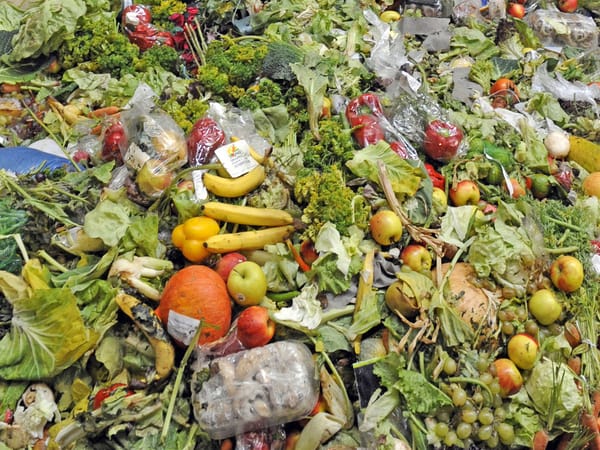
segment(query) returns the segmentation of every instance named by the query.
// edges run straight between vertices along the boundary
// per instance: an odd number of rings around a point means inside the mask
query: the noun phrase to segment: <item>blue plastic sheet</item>
[[[33,172],[39,170],[55,170],[60,168],[73,169],[73,165],[67,158],[54,155],[35,149],[27,147],[9,147],[5,148],[0,148],[0,169],[4,169],[15,173],[19,175]]]

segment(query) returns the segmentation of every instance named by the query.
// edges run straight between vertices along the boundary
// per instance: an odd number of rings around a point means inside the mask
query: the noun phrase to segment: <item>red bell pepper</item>
[[[445,188],[445,177],[441,174],[429,163],[425,163],[424,165],[427,172],[431,180],[434,187],[444,190]]]
[[[369,145],[374,144],[385,138],[385,134],[377,119],[370,115],[361,115],[356,118],[353,132],[353,135],[355,139],[361,147],[365,147]]]
[[[194,123],[193,127],[187,139],[188,163],[192,166],[196,166],[206,164],[211,160],[216,150],[225,143],[225,133],[216,121],[208,117],[200,119]]]
[[[354,127],[353,120],[363,115],[372,115],[376,117],[383,116],[383,109],[379,98],[376,94],[370,93],[365,93],[355,98],[347,105],[346,112],[346,116],[352,127]]]
[[[423,143],[423,148],[426,154],[435,161],[447,162],[453,158],[457,153],[463,138],[463,134],[460,128],[454,124],[444,120],[437,119],[432,121],[425,127]]]
[[[375,94],[369,93],[365,93],[353,99],[346,107],[346,117],[350,125],[353,129],[353,135],[355,139],[361,147],[373,144],[385,138],[385,133],[379,122],[379,117],[383,117],[383,109],[379,97]]]

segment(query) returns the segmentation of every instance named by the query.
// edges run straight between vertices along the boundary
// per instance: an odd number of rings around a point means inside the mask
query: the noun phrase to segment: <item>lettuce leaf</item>
[[[414,161],[410,161],[399,157],[390,147],[386,142],[381,141],[374,145],[370,145],[359,151],[357,151],[353,159],[347,161],[346,166],[358,177],[362,177],[379,184],[378,165],[380,161],[385,164],[392,187],[393,191],[398,195],[408,197],[414,196],[418,190],[421,184],[421,180],[426,178],[426,175],[422,169],[418,167],[418,162]]]
[[[26,59],[35,58],[44,55],[48,55],[57,50],[67,36],[72,35],[76,29],[78,19],[86,14],[87,9],[86,2],[82,0],[46,0],[26,10],[21,20],[19,31],[12,41],[13,49],[7,56],[7,60],[11,62],[18,62]]]
[[[96,332],[86,327],[77,305],[77,300],[69,289],[53,288],[55,289],[37,289],[29,296],[13,301],[13,314],[11,330],[0,340],[0,378],[7,380],[37,380],[53,377],[72,364],[94,345],[98,337]],[[0,271],[0,278],[6,274]]]

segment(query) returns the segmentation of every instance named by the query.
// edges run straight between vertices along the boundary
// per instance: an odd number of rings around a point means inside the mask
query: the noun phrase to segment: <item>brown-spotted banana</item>
[[[244,250],[255,250],[264,248],[267,245],[283,242],[295,231],[294,225],[286,225],[256,230],[221,234],[209,237],[204,242],[204,246],[210,253],[225,253]]]
[[[265,169],[262,165],[258,165],[246,174],[236,178],[228,178],[206,172],[203,176],[203,183],[207,190],[218,197],[231,198],[242,197],[260,186],[266,178],[266,173]]]
[[[294,221],[293,216],[285,211],[273,208],[264,208],[238,205],[214,201],[210,201],[202,204],[202,213],[207,216],[219,221],[243,225],[260,226],[276,226],[291,225]]]
[[[160,380],[168,376],[174,368],[175,352],[173,345],[159,318],[151,307],[132,296],[121,292],[117,294],[115,300],[119,307],[134,323],[144,335],[149,342],[153,349],[155,354],[155,368],[156,374],[155,379]]]

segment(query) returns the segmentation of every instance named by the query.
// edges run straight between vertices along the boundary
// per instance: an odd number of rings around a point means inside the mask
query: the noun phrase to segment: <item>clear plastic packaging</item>
[[[564,13],[556,10],[539,9],[527,15],[527,21],[544,46],[553,47],[569,46],[589,49],[598,47],[598,30],[593,18],[577,13]]]
[[[193,401],[195,418],[212,439],[222,439],[250,431],[260,430],[303,418],[312,410],[318,399],[319,383],[316,367],[311,353],[307,346],[299,342],[287,341],[280,341],[263,346],[246,350],[212,360],[209,366],[210,378],[203,383],[199,392],[195,392]]]
[[[120,123],[123,129],[122,134],[118,143],[123,162],[128,168],[136,174],[136,182],[141,192],[150,197],[155,197],[161,194],[170,183],[177,170],[188,162],[187,155],[187,144],[184,132],[171,116],[154,105],[155,94],[148,86],[140,85],[130,103],[131,107],[121,112]]]

